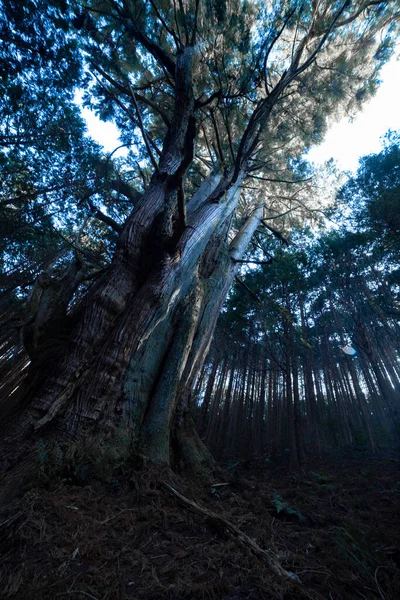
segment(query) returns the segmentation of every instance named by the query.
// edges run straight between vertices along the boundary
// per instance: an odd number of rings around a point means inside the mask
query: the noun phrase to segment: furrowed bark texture
[[[169,463],[171,457],[175,463],[202,474],[211,466],[212,459],[197,435],[189,413],[190,391],[206,356],[219,313],[236,271],[236,258],[242,255],[262,215],[262,206],[256,208],[231,246],[228,237],[232,216],[239,198],[243,174],[223,176],[212,173],[187,205],[187,215],[183,215],[179,203],[185,173],[193,157],[194,128],[194,105],[191,84],[192,48],[186,48],[178,57],[176,65],[176,108],[158,166],[146,191],[122,230],[111,266],[72,315],[66,316],[67,296],[63,300],[63,310],[49,314],[42,337],[65,315],[67,323],[63,351],[53,355],[45,354],[34,329],[30,336],[33,358],[30,376],[20,394],[20,399],[0,425],[2,437],[2,471],[13,476],[6,478],[5,498],[13,493],[16,486],[32,474],[42,455],[56,445],[63,462],[85,460],[85,448],[90,439],[92,446],[100,446],[112,438],[124,445],[126,454],[137,452],[159,463]],[[70,294],[77,288],[71,284]]]
[[[218,316],[241,259],[262,217],[263,201],[257,205],[231,244],[228,236],[234,212],[238,203],[247,167],[263,127],[286,84],[280,82],[267,100],[260,102],[243,133],[235,165],[225,173],[211,172],[188,203],[183,198],[185,174],[193,160],[196,131],[196,107],[193,90],[193,47],[188,46],[178,53],[174,66],[175,106],[159,161],[148,187],[120,232],[117,248],[110,266],[80,304],[68,315],[67,310],[69,301],[84,273],[79,264],[75,265],[62,287],[54,285],[47,290],[41,282],[40,310],[26,328],[25,341],[32,358],[29,375],[0,424],[2,459],[0,470],[16,475],[8,479],[6,495],[35,469],[31,468],[54,445],[63,462],[84,460],[88,439],[95,448],[115,438],[127,453],[139,453],[157,462],[179,464],[198,473],[208,469],[212,460],[196,433],[189,413],[190,393],[207,353]],[[58,307],[46,311],[46,299],[60,301]],[[62,321],[62,336],[54,332]]]
[[[81,442],[99,432],[108,437],[118,425],[129,434],[129,446],[158,462],[169,462],[170,435],[173,431],[175,451],[184,450],[187,466],[196,470],[211,459],[195,435],[189,418],[187,393],[204,361],[219,312],[234,275],[235,266],[230,258],[227,236],[230,217],[238,193],[236,187],[230,191],[231,201],[224,204],[207,204],[188,217],[189,224],[172,254],[166,253],[153,267],[143,282],[137,284],[137,275],[118,254],[109,272],[85,304],[79,321],[72,333],[64,357],[54,363],[54,368],[33,399],[20,414],[13,415],[16,424],[4,438],[5,470],[28,456],[39,440],[42,444],[54,438],[65,444],[68,457],[72,456]],[[153,200],[151,187],[144,199]]]

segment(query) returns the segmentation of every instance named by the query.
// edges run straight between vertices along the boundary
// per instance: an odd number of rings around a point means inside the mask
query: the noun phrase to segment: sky
[[[333,124],[327,134],[323,143],[311,149],[307,157],[311,161],[319,165],[332,158],[336,161],[338,167],[342,170],[354,172],[357,168],[359,158],[367,154],[379,152],[382,146],[381,139],[389,129],[396,130],[400,129],[400,61],[397,57],[398,51],[381,71],[381,83],[375,96],[365,104],[362,110],[350,123],[348,116],[339,122]],[[84,108],[81,112],[87,123],[89,135],[104,147],[107,152],[111,152],[120,145],[117,128],[114,124],[100,121],[90,109]],[[121,149],[114,156],[126,154],[126,149]]]
[[[400,61],[395,54],[390,61],[384,66],[381,72],[381,83],[375,96],[365,104],[362,110],[351,123],[347,117],[332,126],[328,132],[323,143],[311,149],[308,155],[308,159],[319,165],[333,157],[342,170],[356,171],[358,164],[358,159],[366,155],[379,152],[382,146],[380,138],[390,129],[395,130],[400,129]]]

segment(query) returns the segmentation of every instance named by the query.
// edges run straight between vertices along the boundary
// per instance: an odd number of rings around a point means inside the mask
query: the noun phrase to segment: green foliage
[[[320,472],[311,471],[310,474],[314,480],[318,483],[323,484],[330,484],[333,480],[334,479],[331,475]]]
[[[305,517],[296,509],[291,506],[286,502],[283,499],[277,492],[272,492],[270,497],[277,514],[281,514],[289,516],[293,516],[297,518],[300,523],[305,522]]]
[[[384,148],[382,152],[364,157],[360,162],[360,166],[355,177],[350,178],[339,194],[339,199],[352,209],[356,228],[369,233],[372,241],[384,245],[386,249],[399,254],[400,217],[400,139],[398,133],[390,132],[386,136]]]

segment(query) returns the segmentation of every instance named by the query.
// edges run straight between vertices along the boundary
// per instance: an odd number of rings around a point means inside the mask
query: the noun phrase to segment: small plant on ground
[[[281,514],[289,516],[293,516],[297,518],[300,523],[305,522],[305,517],[296,509],[291,506],[286,502],[283,499],[276,491],[271,493],[271,500],[277,514]]]

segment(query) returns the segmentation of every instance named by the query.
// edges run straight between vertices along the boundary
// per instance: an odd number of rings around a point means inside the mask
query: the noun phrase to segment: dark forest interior
[[[400,596],[399,560],[400,428],[400,133],[388,130],[377,152],[360,157],[358,171],[342,172],[333,160],[317,166],[306,156],[342,118],[356,118],[380,88],[382,68],[398,54],[399,0],[277,1],[235,0],[0,0],[0,597],[9,599],[176,600],[398,600]],[[103,139],[103,123],[115,130],[115,145],[108,151],[92,138]]]

